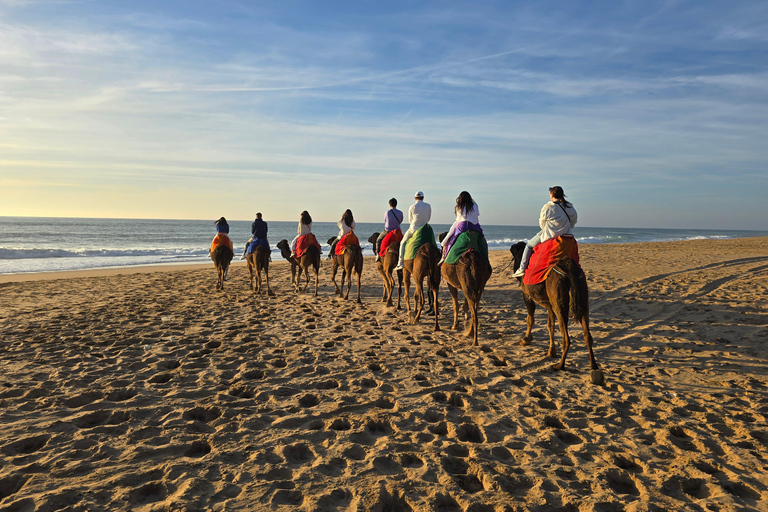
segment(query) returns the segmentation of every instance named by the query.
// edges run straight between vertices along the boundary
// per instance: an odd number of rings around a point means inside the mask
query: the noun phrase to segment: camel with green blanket
[[[447,283],[453,302],[454,318],[451,330],[459,330],[459,309],[458,292],[459,288],[464,294],[465,335],[473,338],[473,347],[478,345],[479,322],[478,315],[479,304],[486,284],[493,272],[489,261],[487,243],[482,233],[478,231],[464,231],[457,236],[441,267],[442,276]],[[448,233],[441,233],[439,242],[444,243],[444,236]],[[469,312],[469,318],[466,317]]]
[[[434,231],[430,225],[426,224],[415,232],[406,244],[404,255],[404,263],[403,267],[405,284],[405,294],[408,318],[410,324],[417,324],[424,307],[425,299],[423,287],[423,279],[427,277],[434,299],[434,331],[439,331],[438,316],[438,292],[441,279],[441,274],[438,264],[441,254],[436,245]],[[416,285],[414,298],[415,306],[415,313],[411,315],[410,300],[410,281],[412,275]]]

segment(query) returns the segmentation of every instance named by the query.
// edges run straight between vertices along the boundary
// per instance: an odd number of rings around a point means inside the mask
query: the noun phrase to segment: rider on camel
[[[356,226],[351,210],[347,209],[344,213],[341,218],[337,223],[340,230],[338,235],[335,239],[331,246],[331,250],[328,258],[332,258],[335,253],[336,245],[341,241],[343,237],[351,232],[353,232]]]
[[[549,187],[550,201],[541,208],[539,223],[541,230],[532,238],[528,241],[522,255],[520,267],[513,275],[513,277],[523,277],[525,273],[535,246],[554,238],[564,235],[572,235],[572,227],[577,223],[577,213],[572,204],[565,200],[565,196],[562,186]]]
[[[262,213],[256,213],[256,217],[251,226],[252,237],[247,242],[241,259],[245,259],[250,244],[255,240],[260,241],[260,245],[264,245],[269,249],[269,245],[267,239],[268,225],[262,218]],[[270,255],[269,261],[271,261],[271,253]]]
[[[442,264],[447,256],[454,242],[454,237],[458,236],[461,232],[471,230],[483,232],[479,222],[479,206],[475,203],[470,194],[466,191],[462,191],[456,200],[456,204],[455,209],[456,219],[451,226],[444,239],[443,246],[442,257],[438,264]],[[460,223],[468,223],[463,225]]]
[[[404,255],[407,242],[414,234],[417,230],[427,224],[431,218],[431,205],[424,201],[424,195],[422,191],[417,191],[414,197],[416,201],[409,209],[409,228],[404,235],[400,245],[399,256],[399,260],[395,270],[399,270],[403,268],[404,260]]]
[[[389,203],[390,209],[385,213],[384,222],[384,229],[380,234],[373,247],[374,254],[376,255],[375,260],[376,262],[380,261],[379,251],[383,240],[389,232],[399,229],[404,217],[403,212],[396,208],[398,202],[396,198],[390,198]]]
[[[301,212],[300,220],[298,226],[297,235],[291,243],[291,256],[293,259],[296,255],[296,249],[297,243],[300,237],[308,234],[312,233],[312,219],[309,213],[306,210]]]

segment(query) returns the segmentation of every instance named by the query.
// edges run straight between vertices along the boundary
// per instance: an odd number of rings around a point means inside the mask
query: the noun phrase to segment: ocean
[[[28,273],[153,265],[167,265],[209,262],[208,247],[215,233],[214,220],[162,220],[0,217],[0,274]],[[724,239],[763,236],[768,236],[768,231],[613,228],[593,228],[577,226],[573,231],[579,243],[629,243],[702,239]],[[539,231],[536,226],[506,226],[482,225],[490,249],[508,249],[512,244],[529,238]],[[273,262],[281,258],[276,245],[281,239],[292,240],[296,234],[297,222],[269,222],[269,241],[273,249]],[[250,235],[250,221],[230,221],[230,236],[236,247],[236,261],[242,248]],[[313,231],[327,254],[328,246],[324,243],[339,232],[334,222],[314,222]],[[382,229],[381,223],[358,223],[356,231],[366,255],[372,255],[371,244],[366,241],[370,235]],[[449,225],[433,224],[436,234],[448,230]]]

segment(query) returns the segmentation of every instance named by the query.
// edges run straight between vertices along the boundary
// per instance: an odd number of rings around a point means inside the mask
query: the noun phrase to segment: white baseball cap
[[[414,196],[415,198],[419,198],[423,199],[424,197],[424,195],[422,191],[417,191]]]

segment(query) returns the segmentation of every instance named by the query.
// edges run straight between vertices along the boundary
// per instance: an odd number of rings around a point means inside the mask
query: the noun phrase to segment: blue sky
[[[476,198],[486,224],[535,225],[549,186],[562,185],[585,226],[766,229],[768,212],[768,3],[751,1],[585,2],[384,2],[90,1],[0,0],[0,215],[153,218],[250,218],[260,210],[268,220],[295,220],[307,208],[317,220],[334,221],[349,207],[361,221],[380,221],[392,195],[407,209],[416,190],[423,190],[436,222],[450,222],[457,193],[466,189]]]

